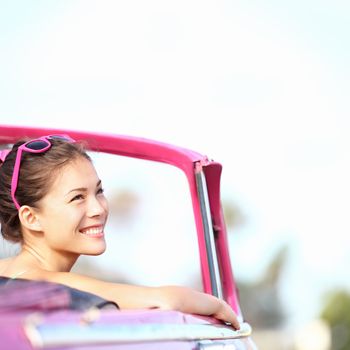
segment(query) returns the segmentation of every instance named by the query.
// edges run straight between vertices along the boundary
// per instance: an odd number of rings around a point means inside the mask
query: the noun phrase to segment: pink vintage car
[[[34,138],[44,135],[61,133],[68,134],[76,140],[85,140],[89,150],[165,163],[180,168],[186,176],[190,192],[197,233],[203,290],[227,301],[240,317],[241,329],[237,331],[213,318],[187,314],[174,311],[146,310],[121,311],[112,305],[99,305],[98,297],[79,295],[79,291],[50,283],[28,281],[19,279],[10,283],[0,283],[0,349],[77,349],[81,350],[112,349],[233,349],[255,350],[256,346],[251,337],[252,330],[249,324],[245,322],[241,311],[229,254],[226,229],[220,198],[220,178],[222,169],[221,165],[196,152],[176,146],[147,139],[118,135],[58,129],[24,127],[0,125],[0,149],[5,149],[19,138],[26,137]]]

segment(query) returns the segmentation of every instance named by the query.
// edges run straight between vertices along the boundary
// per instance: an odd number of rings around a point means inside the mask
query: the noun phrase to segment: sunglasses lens
[[[40,150],[45,148],[49,145],[48,144],[46,141],[42,140],[35,140],[26,144],[26,147],[33,150]]]

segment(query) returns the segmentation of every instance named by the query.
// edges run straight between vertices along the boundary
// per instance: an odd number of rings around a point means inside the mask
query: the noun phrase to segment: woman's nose
[[[87,215],[90,217],[105,215],[107,211],[105,200],[99,198],[93,197],[89,202],[88,211]]]

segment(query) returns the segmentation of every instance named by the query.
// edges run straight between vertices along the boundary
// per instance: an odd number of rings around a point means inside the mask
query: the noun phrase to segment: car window
[[[106,196],[109,202],[110,212],[106,231],[107,251],[99,257],[81,257],[76,265],[74,270],[110,280],[145,285],[178,284],[202,289],[198,245],[189,187],[184,173],[179,169],[170,165],[149,161],[95,152],[90,152],[93,162],[102,181]]]

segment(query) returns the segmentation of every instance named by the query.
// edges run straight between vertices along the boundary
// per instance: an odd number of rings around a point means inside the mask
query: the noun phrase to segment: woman
[[[239,329],[239,324],[235,314],[227,303],[213,296],[180,286],[146,287],[106,282],[71,272],[69,272],[81,254],[90,255],[101,255],[106,249],[104,230],[108,215],[108,204],[103,192],[102,184],[88,155],[81,144],[76,142],[67,135],[50,135],[33,140],[16,142],[11,151],[3,151],[0,169],[0,219],[2,235],[7,240],[20,243],[21,249],[18,255],[8,259],[0,260],[0,276],[11,278],[19,277],[31,280],[43,280],[62,284],[86,292],[92,293],[103,298],[117,303],[121,309],[138,308],[149,308],[170,309],[202,315],[211,315],[223,321],[231,323],[234,328]]]

